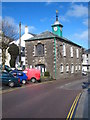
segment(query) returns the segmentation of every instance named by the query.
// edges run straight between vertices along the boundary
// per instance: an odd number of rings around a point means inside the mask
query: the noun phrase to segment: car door
[[[7,84],[9,80],[9,73],[5,72],[3,72],[2,75],[2,83]]]

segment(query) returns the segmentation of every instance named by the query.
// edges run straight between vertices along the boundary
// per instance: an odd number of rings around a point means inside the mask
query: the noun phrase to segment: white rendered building
[[[30,38],[35,36],[35,34],[29,33],[28,28],[29,27],[25,26],[25,32],[21,37],[21,60],[22,66],[25,66],[25,41],[24,40],[30,39]],[[19,46],[19,39],[16,41],[14,41],[11,43],[10,44],[14,43],[15,44],[18,46]],[[16,60],[16,68],[18,66],[19,62],[19,55]]]
[[[82,65],[82,71],[89,72],[90,72],[90,49],[86,50],[84,54],[82,56],[83,60]]]

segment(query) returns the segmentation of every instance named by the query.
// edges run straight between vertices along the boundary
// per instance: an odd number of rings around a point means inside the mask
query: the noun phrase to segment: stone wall
[[[46,68],[46,70],[50,72],[50,74],[54,79],[55,77],[55,64],[56,66],[56,79],[65,78],[69,78],[71,76],[81,75],[81,56],[82,52],[81,48],[75,45],[74,45],[60,41],[59,39],[56,39],[56,46],[55,46],[55,42],[54,39],[46,39],[42,40],[38,40],[26,41],[25,44],[26,48],[25,46],[25,57],[26,65],[28,65],[30,67],[31,64],[33,68],[34,67],[38,64],[44,64]],[[41,43],[44,44],[44,55],[40,57],[36,56],[35,53],[35,45],[39,44],[37,43]],[[65,44],[66,48],[66,56],[63,56],[63,43]],[[71,59],[70,52],[70,47],[73,46],[73,56]],[[72,62],[74,66],[74,73],[71,73],[71,66]],[[76,57],[76,51],[77,47],[79,50],[79,58]],[[70,71],[66,72],[66,66],[67,62],[69,66],[69,70]],[[62,73],[60,71],[60,65],[63,64],[63,69],[64,69]],[[77,66],[77,70],[75,70],[76,64]],[[56,54],[55,52],[55,48],[56,47]],[[56,61],[55,58],[55,54],[56,56]],[[80,69],[79,71],[79,67],[80,65]]]

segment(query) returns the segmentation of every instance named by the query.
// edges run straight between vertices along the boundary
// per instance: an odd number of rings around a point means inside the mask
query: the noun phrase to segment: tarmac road
[[[60,80],[48,82],[37,84],[28,85],[24,87],[20,87],[22,88],[15,90],[10,91],[12,92],[8,92],[8,91],[3,94],[2,95],[3,102],[2,103],[2,117],[5,118],[67,118],[67,116],[73,103],[73,102],[78,94],[82,91],[82,89],[81,85],[83,81],[86,81],[86,79],[81,79],[83,80],[73,80],[75,81],[69,80]]]

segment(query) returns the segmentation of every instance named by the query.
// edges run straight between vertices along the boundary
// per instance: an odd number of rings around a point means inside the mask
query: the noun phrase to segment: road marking
[[[61,88],[65,87],[63,86],[59,87]]]
[[[6,93],[12,92],[12,91],[24,88],[32,86],[30,87],[35,86],[37,86],[43,84],[51,83],[55,81],[46,81],[48,82],[37,83],[39,84],[35,83],[31,85],[24,86],[17,88],[12,89],[14,88],[10,89],[1,91],[3,90],[0,90],[0,95]]]
[[[79,93],[76,97],[74,101],[68,114],[66,120],[71,120],[73,115],[75,111],[75,109],[80,98],[82,93]]]
[[[56,87],[60,89],[61,89],[71,84],[72,83],[68,83],[59,87]]]
[[[66,84],[64,85],[66,86],[71,84],[72,83],[68,83]]]

